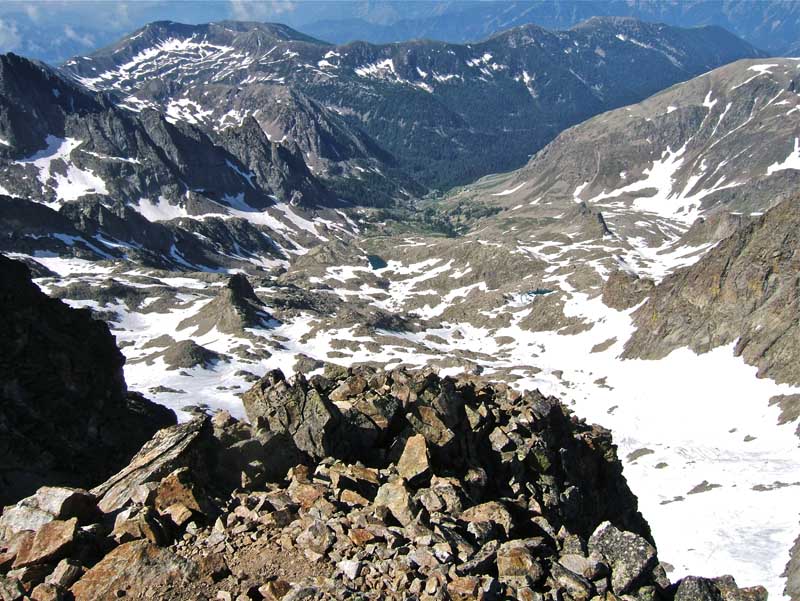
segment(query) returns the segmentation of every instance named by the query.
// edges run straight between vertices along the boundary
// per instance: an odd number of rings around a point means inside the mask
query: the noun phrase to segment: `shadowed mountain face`
[[[607,109],[636,101],[672,84],[738,58],[759,56],[757,49],[715,27],[687,30],[623,19],[593,19],[569,31],[553,32],[529,25],[506,31],[480,43],[461,45],[422,41],[377,46],[358,42],[339,47],[321,42],[279,25],[225,22],[194,27],[168,22],[153,23],[103,51],[68,61],[62,69],[87,87],[112,92],[121,104],[132,108],[158,107],[173,119],[198,124],[208,131],[222,132],[251,116],[274,138],[295,141],[319,170],[335,175],[343,169],[356,179],[356,166],[378,168],[378,176],[396,163],[408,177],[427,187],[447,187],[520,165],[564,128]],[[303,123],[303,114],[319,114],[314,123]],[[635,63],[640,76],[629,78],[629,67]],[[300,118],[287,115],[287,103]],[[358,160],[368,158],[379,161],[359,165]]]
[[[0,255],[0,328],[3,332],[0,348],[0,473],[0,506],[29,494],[44,484],[87,486],[119,469],[156,430],[175,423],[174,413],[137,395],[127,392],[122,370],[125,361],[105,323],[93,319],[88,311],[73,309],[60,301],[48,298],[30,280],[30,273],[24,265]]]

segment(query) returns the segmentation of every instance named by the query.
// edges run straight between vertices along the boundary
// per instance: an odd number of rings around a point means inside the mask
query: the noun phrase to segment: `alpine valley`
[[[0,300],[5,347],[0,358],[0,499],[9,505],[0,516],[0,598],[310,599],[325,598],[749,601],[800,596],[800,326],[800,59],[773,58],[719,27],[680,28],[615,17],[593,18],[563,32],[525,24],[469,45],[429,41],[332,45],[278,24],[223,22],[199,25],[154,22],[108,47],[53,67],[12,54],[0,55]]]

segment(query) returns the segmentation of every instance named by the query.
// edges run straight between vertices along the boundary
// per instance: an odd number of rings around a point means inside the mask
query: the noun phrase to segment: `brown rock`
[[[313,484],[306,484],[293,479],[287,490],[292,501],[307,509],[311,507],[324,493],[324,487]]]
[[[369,505],[369,500],[364,497],[356,492],[348,489],[343,489],[339,497],[341,501],[351,506],[360,506],[364,507]]]
[[[417,434],[409,438],[406,442],[404,450],[397,464],[397,468],[400,475],[413,485],[417,485],[423,482],[430,477],[430,463],[426,440],[423,435]]]
[[[91,491],[95,495],[100,498],[98,505],[103,512],[110,513],[123,508],[133,497],[141,494],[138,490],[139,485],[160,480],[177,469],[197,463],[205,464],[203,457],[207,445],[213,437],[209,419],[204,417],[182,424],[161,430],[148,442],[141,449],[125,468]]]
[[[353,528],[348,533],[348,537],[356,546],[364,546],[378,538],[370,530],[363,528]]]
[[[82,489],[62,487],[46,487],[39,488],[35,494],[20,501],[15,505],[5,508],[0,518],[0,536],[4,533],[7,535],[24,530],[31,530],[35,531],[45,524],[57,519],[65,520],[74,517],[78,518],[81,523],[87,523],[97,516],[98,512],[95,497],[90,493]]]
[[[593,590],[593,585],[586,578],[563,567],[561,564],[554,562],[551,566],[551,577],[558,583],[559,587],[563,589],[568,593],[570,597],[576,601],[586,601],[592,596]]]
[[[201,557],[197,562],[198,569],[201,575],[215,583],[230,575],[230,569],[222,554],[213,552]]]
[[[169,587],[185,584],[198,578],[198,571],[195,563],[180,557],[167,549],[158,547],[146,541],[139,540],[121,545],[108,554],[71,587],[75,601],[97,601],[118,599],[118,591],[129,598],[144,597],[152,591],[164,590]]]
[[[66,590],[57,585],[45,582],[38,585],[32,590],[31,597],[32,601],[63,601],[66,597]]]
[[[407,527],[414,519],[414,503],[402,478],[398,478],[393,481],[385,484],[379,489],[375,499],[374,504],[379,507],[386,507],[400,524]]]
[[[7,570],[12,566],[16,558],[22,549],[27,549],[32,545],[35,534],[35,532],[28,530],[24,530],[11,535],[8,539],[0,544],[0,570]]]
[[[474,576],[464,576],[462,577],[456,576],[447,584],[447,590],[452,601],[471,601],[477,598],[480,585],[480,579]]]
[[[167,545],[171,540],[168,530],[162,522],[155,510],[149,507],[131,507],[119,513],[116,518],[112,535],[118,543],[126,543],[134,540],[145,539],[156,545]]]
[[[44,582],[45,578],[49,575],[53,568],[52,564],[38,564],[14,569],[7,573],[7,577],[18,579],[28,591],[40,583]]]
[[[14,563],[15,568],[56,562],[65,556],[71,547],[75,538],[78,521],[75,517],[67,521],[55,520],[41,527],[36,533],[30,547],[21,549]]]
[[[489,522],[502,527],[507,537],[510,533],[513,526],[513,520],[511,515],[505,507],[501,503],[494,501],[491,501],[468,508],[463,511],[459,517],[462,521],[473,523]]]
[[[68,589],[72,584],[78,580],[84,571],[80,563],[70,559],[62,559],[51,574],[47,577],[46,582]]]
[[[266,601],[279,601],[285,597],[292,589],[291,583],[283,580],[274,580],[263,585],[258,589],[259,593],[263,596]]]
[[[174,503],[162,511],[162,515],[167,515],[174,524],[179,528],[183,527],[186,524],[192,519],[193,513],[187,506],[182,503]]]
[[[212,513],[212,509],[205,496],[194,482],[188,468],[183,467],[174,471],[161,480],[157,489],[154,503],[156,510],[162,513],[169,507],[176,504],[180,504],[191,511],[206,515]]]
[[[526,546],[524,541],[516,540],[507,542],[499,547],[496,561],[499,581],[515,588],[529,587],[537,583],[543,574],[541,566],[535,561],[531,552]]]

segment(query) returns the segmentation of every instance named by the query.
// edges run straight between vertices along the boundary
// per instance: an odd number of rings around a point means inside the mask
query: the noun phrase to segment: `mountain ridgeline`
[[[515,28],[478,43],[462,45],[423,41],[378,45],[356,42],[339,47],[321,42],[280,25],[226,22],[194,26],[163,22],[151,24],[107,49],[65,62],[62,70],[89,88],[113,93],[121,104],[134,108],[157,107],[175,119],[196,123],[208,131],[221,132],[252,116],[276,139],[294,140],[322,171],[359,177],[355,167],[373,166],[379,176],[392,166],[423,187],[448,187],[520,165],[563,129],[605,110],[637,101],[670,85],[737,59],[761,55],[755,48],[719,28],[678,29],[628,19],[592,19],[567,31],[553,32],[531,25]],[[635,63],[638,76],[629,78],[629,70]]]

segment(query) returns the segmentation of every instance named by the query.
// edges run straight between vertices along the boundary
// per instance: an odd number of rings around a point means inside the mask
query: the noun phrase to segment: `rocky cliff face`
[[[48,298],[30,280],[26,265],[0,256],[0,329],[3,333],[0,345],[0,500],[3,504],[19,499],[44,484],[88,485],[119,469],[157,429],[175,422],[172,412],[126,391],[122,370],[124,358],[117,348],[106,324],[92,319],[88,311],[72,309],[60,301]]]
[[[741,228],[717,246],[695,265],[670,275],[651,292],[648,302],[633,315],[637,329],[625,347],[627,357],[660,358],[676,348],[687,345],[698,353],[706,352],[718,346],[737,341],[735,353],[759,368],[759,374],[783,382],[800,383],[800,374],[797,351],[800,334],[797,325],[799,306],[797,275],[800,268],[800,225],[799,200],[795,197],[780,204],[752,223]]]
[[[0,515],[0,589],[7,600],[73,597],[76,601],[119,598],[224,599],[521,599],[586,599],[606,595],[670,601],[763,601],[767,595],[762,588],[738,589],[732,578],[688,578],[672,585],[660,563],[648,529],[626,484],[608,431],[579,421],[555,399],[535,393],[522,394],[475,377],[441,378],[431,372],[350,370],[327,365],[324,376],[286,378],[277,370],[260,379],[244,398],[253,424],[247,426],[223,412],[160,431],[123,470],[90,492],[46,487]]]

